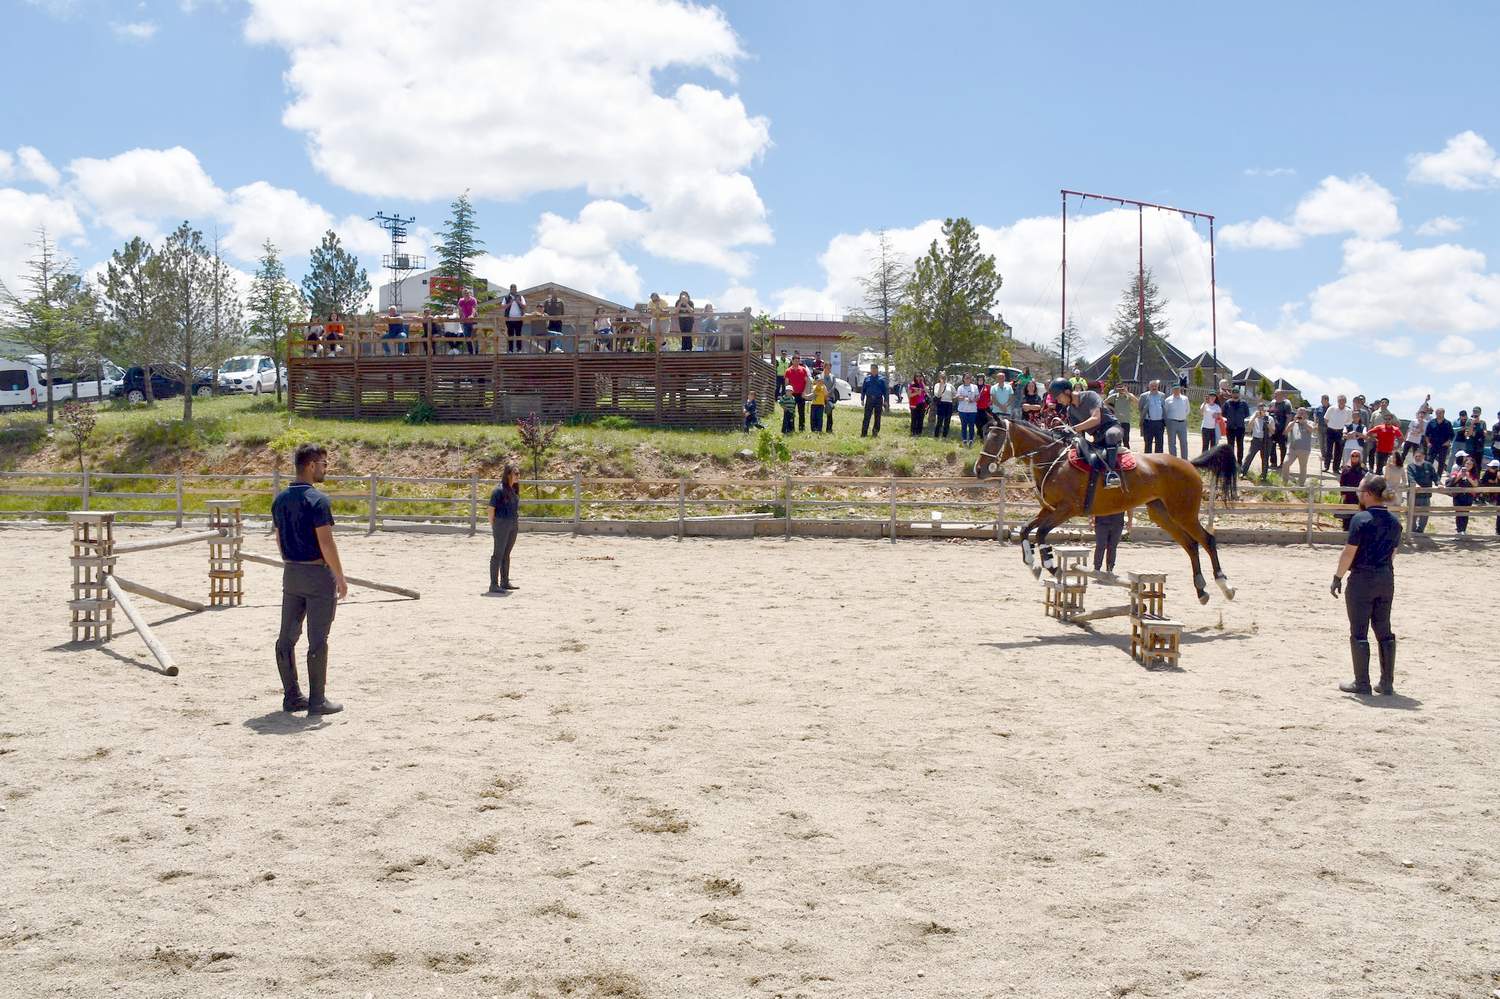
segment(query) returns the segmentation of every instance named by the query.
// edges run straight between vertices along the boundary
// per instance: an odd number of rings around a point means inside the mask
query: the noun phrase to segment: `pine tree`
[[[1128,286],[1122,293],[1115,317],[1110,326],[1110,336],[1113,343],[1130,336],[1153,335],[1166,339],[1169,324],[1163,312],[1168,302],[1162,298],[1151,269],[1144,270],[1144,285],[1145,319],[1143,331],[1141,321],[1141,292],[1142,282],[1140,273],[1133,275]]]
[[[249,331],[252,340],[262,347],[277,365],[276,396],[278,404],[282,401],[282,380],[280,374],[285,352],[284,337],[289,323],[304,320],[307,314],[306,304],[299,289],[288,279],[274,243],[268,238],[263,245],[263,250],[249,295],[248,310],[250,314]]]
[[[154,402],[151,376],[153,367],[161,358],[161,326],[152,283],[154,251],[150,244],[138,236],[113,252],[99,281],[105,320],[105,335],[111,343],[138,360],[144,372],[144,391],[148,405]]]
[[[449,310],[455,308],[464,288],[474,285],[473,263],[485,242],[477,237],[477,225],[473,206],[467,191],[450,204],[450,216],[439,231],[439,241],[434,248],[439,258],[438,269],[440,276],[451,280],[431,297],[431,301]]]
[[[0,281],[0,330],[6,338],[30,352],[40,354],[49,376],[46,387],[47,423],[52,424],[55,418],[54,391],[50,374],[58,370],[61,359],[76,357],[85,347],[87,324],[93,308],[86,298],[83,284],[71,259],[59,254],[45,227],[40,227],[33,245],[34,255],[25,263],[24,286],[18,294]]]
[[[201,233],[185,221],[167,237],[159,251],[153,256],[150,269],[155,299],[161,323],[163,353],[171,362],[183,385],[183,421],[191,422],[194,393],[194,376],[199,367],[212,363],[213,353],[218,348],[215,313],[215,261]]]
[[[343,249],[337,234],[330,229],[325,234],[319,246],[311,251],[308,272],[301,283],[302,291],[313,316],[321,319],[335,315],[348,315],[363,311],[370,293],[368,276],[355,257]]]
[[[895,254],[887,230],[883,228],[877,232],[878,240],[876,251],[870,258],[870,270],[858,280],[863,294],[862,306],[849,318],[864,325],[878,327],[882,332],[882,347],[888,369],[891,356],[891,327],[897,311],[905,300],[907,286],[912,276],[912,268]],[[850,347],[857,353],[860,344],[854,344]]]
[[[208,355],[204,360],[204,366],[216,369],[223,360],[240,351],[245,344],[246,334],[244,307],[235,273],[223,257],[219,247],[219,238],[216,231],[209,263],[211,332],[208,338]],[[217,389],[217,378],[213,381]]]
[[[989,312],[1003,281],[993,256],[981,252],[976,231],[966,218],[944,220],[941,240],[933,240],[926,254],[915,263],[903,300],[894,313],[890,337],[898,365],[905,371],[928,369],[941,371],[953,363],[983,360],[994,353],[1002,337]]]

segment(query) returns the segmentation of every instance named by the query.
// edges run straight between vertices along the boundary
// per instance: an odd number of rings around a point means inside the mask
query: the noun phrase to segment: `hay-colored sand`
[[[350,572],[420,588],[420,603],[357,590],[338,613],[330,691],[348,710],[320,725],[281,714],[270,652],[279,603],[277,570],[249,565],[245,608],[194,615],[140,601],[183,673],[162,678],[132,633],[101,650],[66,647],[66,539],[56,529],[0,531],[5,649],[0,679],[0,995],[1148,997],[1486,996],[1500,984],[1500,725],[1489,623],[1500,552],[1458,548],[1402,557],[1397,570],[1402,699],[1364,704],[1333,692],[1347,663],[1343,608],[1326,593],[1335,550],[1236,546],[1224,554],[1240,598],[1198,607],[1179,550],[1126,546],[1121,568],[1170,571],[1168,611],[1187,624],[1182,671],[1146,671],[1129,659],[1127,621],[1103,621],[1093,633],[1047,620],[1014,548],[981,543],[649,540],[521,536],[514,596],[483,597],[487,539],[384,534],[341,538]],[[206,593],[203,552],[182,547],[139,558],[121,573],[183,596]],[[1092,590],[1089,606],[1118,602],[1119,591]]]

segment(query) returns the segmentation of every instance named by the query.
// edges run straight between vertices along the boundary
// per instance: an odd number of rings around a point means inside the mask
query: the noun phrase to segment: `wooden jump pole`
[[[206,605],[185,598],[181,598],[123,578],[112,574],[108,577],[121,589],[155,601],[179,607],[191,611],[200,612],[208,609]]]
[[[345,579],[348,584],[407,597],[415,600],[420,598],[420,593],[412,589],[377,582],[357,577],[346,575]],[[274,567],[283,567],[287,564],[282,560],[247,552],[241,551],[240,556],[243,560]]]
[[[215,540],[224,537],[225,531],[217,529],[158,539],[114,545],[114,554],[119,555],[155,550],[195,543]]]
[[[142,639],[149,650],[159,663],[167,676],[177,676],[179,671],[168,651],[156,638],[142,616],[137,612],[119,581],[112,574],[105,576],[104,581],[108,591]]]

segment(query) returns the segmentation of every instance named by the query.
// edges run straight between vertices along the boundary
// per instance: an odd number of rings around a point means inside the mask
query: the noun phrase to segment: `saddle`
[[[1137,467],[1136,459],[1132,452],[1121,449],[1117,455],[1117,468],[1121,471],[1131,471]],[[1090,464],[1081,457],[1076,447],[1069,450],[1068,459],[1070,466],[1079,471],[1090,471]]]

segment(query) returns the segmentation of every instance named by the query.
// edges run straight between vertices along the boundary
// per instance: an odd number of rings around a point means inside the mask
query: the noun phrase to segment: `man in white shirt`
[[[1325,472],[1339,471],[1344,432],[1353,418],[1353,411],[1348,407],[1346,395],[1337,396],[1337,407],[1330,407],[1324,414],[1324,435],[1322,445],[1322,465]]]
[[[1164,409],[1167,443],[1171,454],[1186,459],[1190,458],[1188,447],[1187,422],[1189,409],[1189,400],[1183,392],[1182,385],[1173,386],[1172,394],[1165,400]]]
[[[1164,452],[1163,439],[1165,427],[1165,409],[1166,395],[1161,392],[1159,380],[1151,380],[1147,391],[1141,395],[1138,402],[1141,419],[1145,453],[1160,453]]]

